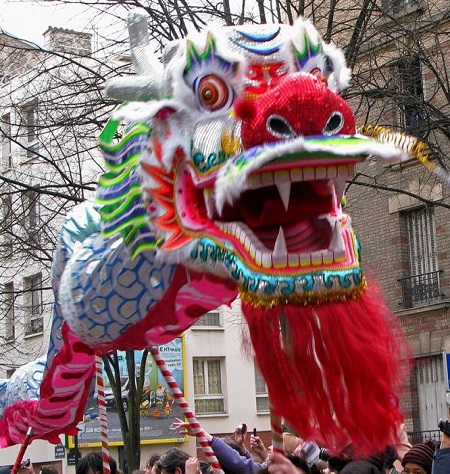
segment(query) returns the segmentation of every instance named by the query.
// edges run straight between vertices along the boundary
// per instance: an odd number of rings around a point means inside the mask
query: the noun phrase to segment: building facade
[[[407,429],[414,443],[428,437],[438,438],[437,424],[440,417],[449,417],[449,378],[448,356],[450,349],[450,337],[449,222],[449,191],[444,182],[414,160],[397,165],[383,166],[372,159],[358,166],[356,179],[348,185],[348,209],[361,240],[364,266],[368,275],[374,279],[381,288],[389,306],[401,324],[409,344],[409,371],[401,398]],[[450,114],[448,95],[446,57],[450,48],[449,21],[449,8],[447,2],[422,0],[382,1],[367,28],[367,37],[361,46],[354,68],[357,84],[350,89],[349,95],[358,90],[358,98],[352,98],[360,125],[370,124],[408,133],[421,139],[428,147],[430,160],[448,170],[450,163],[448,129]]]

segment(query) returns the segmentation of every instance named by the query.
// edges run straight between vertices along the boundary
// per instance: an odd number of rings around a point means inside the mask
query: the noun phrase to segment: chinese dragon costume
[[[361,248],[343,207],[344,184],[354,176],[356,164],[372,156],[391,163],[418,156],[416,140],[366,127],[364,135],[357,132],[353,110],[339,93],[349,84],[350,74],[341,51],[324,42],[310,22],[300,18],[294,25],[247,25],[208,30],[167,45],[161,63],[151,53],[145,17],[130,15],[131,52],[136,74],[111,80],[106,92],[121,102],[99,138],[108,171],[100,178],[96,200],[77,206],[64,222],[53,264],[53,285],[56,303],[48,357],[24,367],[0,388],[0,445],[19,444],[31,425],[34,437],[56,442],[60,433],[74,434],[92,385],[95,351],[138,349],[170,341],[192,325],[201,315],[240,296],[256,361],[267,383],[272,410],[305,439],[314,439],[336,449],[351,443],[360,454],[381,450],[392,441],[402,419],[396,394],[401,380],[400,351],[393,318],[361,272]]]

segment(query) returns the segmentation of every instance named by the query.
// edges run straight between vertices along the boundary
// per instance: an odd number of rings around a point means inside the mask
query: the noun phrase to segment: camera
[[[450,421],[445,419],[441,418],[438,423],[438,427],[440,430],[442,432],[449,436],[450,436]]]
[[[247,425],[245,423],[241,423],[238,427],[238,431],[239,430],[241,434],[245,434],[247,431]]]
[[[319,447],[314,441],[305,441],[301,446],[301,453],[303,457],[309,466],[311,466],[315,464],[319,461],[321,449]]]
[[[328,461],[332,456],[330,452],[325,448],[321,448],[319,452],[319,459],[323,461]]]

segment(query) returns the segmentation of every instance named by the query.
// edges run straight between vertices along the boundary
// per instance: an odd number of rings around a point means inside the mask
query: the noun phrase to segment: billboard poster
[[[183,413],[173,398],[167,385],[150,353],[149,353],[146,360],[144,384],[140,409],[140,434],[141,444],[147,444],[183,442],[185,438],[169,428],[176,417],[184,418]],[[101,447],[100,424],[95,396],[86,408],[83,422],[79,424],[78,444],[80,448],[85,447]],[[167,344],[158,346],[161,355],[181,390],[184,391],[184,373],[183,342],[182,338],[177,338]],[[111,446],[124,445],[116,405],[108,377],[104,372],[105,398],[107,409],[108,441]],[[128,392],[129,376],[126,363],[125,353],[118,351],[119,367],[121,378],[121,402],[127,414],[128,411]],[[135,351],[136,372],[135,376],[139,374],[142,355],[142,351]],[[74,447],[74,438],[69,437],[69,447]]]

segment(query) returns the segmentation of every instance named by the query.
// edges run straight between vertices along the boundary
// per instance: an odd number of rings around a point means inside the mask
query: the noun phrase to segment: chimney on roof
[[[92,34],[54,27],[49,27],[44,33],[45,47],[50,50],[56,52],[81,56],[91,56],[92,52],[92,44],[91,46]]]

